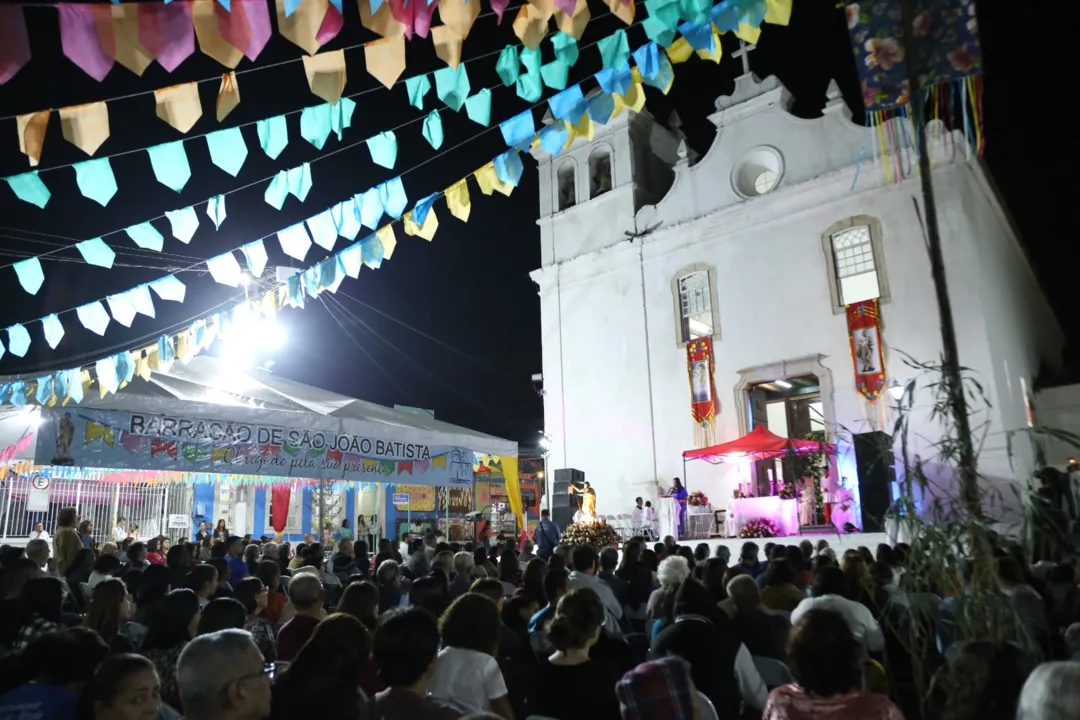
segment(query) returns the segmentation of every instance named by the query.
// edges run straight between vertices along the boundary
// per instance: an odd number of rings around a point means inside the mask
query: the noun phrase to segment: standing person
[[[559,542],[561,536],[561,532],[558,526],[550,518],[550,511],[544,508],[541,512],[541,518],[536,527],[534,534],[534,538],[537,556],[546,560],[550,558]]]
[[[595,520],[596,516],[596,493],[588,481],[584,481],[582,490],[579,490],[573,485],[568,486],[568,495],[579,494],[581,497],[581,504],[579,510],[580,514],[585,518],[591,520]]]
[[[632,512],[632,518],[635,528],[639,527],[642,525],[644,518],[644,514],[643,497],[635,497],[635,506]]]
[[[812,478],[807,477],[803,479],[800,487],[799,510],[799,517],[800,525],[806,526],[813,525],[815,520],[816,492],[816,484]]]
[[[242,558],[243,550],[243,541],[241,537],[235,536],[229,536],[225,543],[225,558],[229,568],[229,576],[228,581],[233,588],[245,577],[249,574],[248,567]]]
[[[78,532],[83,548],[88,549],[93,549],[94,545],[93,537],[92,536],[94,528],[92,522],[88,520],[84,520],[79,523]]]
[[[126,522],[122,516],[118,516],[112,531],[112,538],[118,545],[128,538],[128,532]]]
[[[70,564],[74,561],[78,551],[84,547],[82,540],[76,528],[77,522],[77,513],[75,507],[64,507],[57,514],[57,527],[53,539],[53,557],[56,563],[56,568],[59,574],[63,575]]]
[[[353,531],[350,525],[350,521],[347,518],[342,520],[338,535],[340,540],[349,539],[353,539]]]
[[[199,636],[186,645],[176,664],[176,679],[185,716],[188,720],[263,720],[269,716],[271,707],[271,676],[256,645],[246,631],[229,629]]]
[[[201,544],[205,538],[210,537],[210,534],[206,522],[200,522],[198,526],[198,530],[195,537],[195,541]]]
[[[666,496],[676,501],[678,506],[677,514],[678,520],[678,534],[681,538],[685,533],[686,514],[688,494],[679,477],[674,477],[672,486]]]

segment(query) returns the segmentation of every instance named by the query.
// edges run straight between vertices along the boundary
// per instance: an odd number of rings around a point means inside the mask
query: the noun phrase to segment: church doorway
[[[825,418],[819,378],[812,373],[755,383],[747,387],[749,428],[754,428],[763,425],[773,433],[782,437],[825,441]],[[796,458],[779,458],[772,461],[760,461],[756,463],[755,495],[760,497],[779,493],[782,486],[786,484],[794,485],[799,479],[801,460]]]

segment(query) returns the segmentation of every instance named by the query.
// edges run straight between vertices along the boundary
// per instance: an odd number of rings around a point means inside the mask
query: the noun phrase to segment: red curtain
[[[272,488],[272,516],[274,530],[278,533],[282,533],[286,527],[290,500],[291,496],[291,488],[288,486],[276,486]]]

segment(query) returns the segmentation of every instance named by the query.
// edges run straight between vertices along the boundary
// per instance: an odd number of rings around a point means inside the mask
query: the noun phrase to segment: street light
[[[549,481],[548,466],[548,458],[552,444],[551,439],[542,432],[540,432],[540,439],[538,444],[543,458],[543,469],[542,473],[544,482],[543,485],[547,508],[550,513],[551,507],[551,485]]]
[[[893,400],[899,403],[902,399],[905,393],[905,388],[894,378],[890,383],[888,387],[888,391]]]
[[[549,452],[552,445],[551,440],[545,434],[541,433],[539,442],[539,446],[545,456]]]

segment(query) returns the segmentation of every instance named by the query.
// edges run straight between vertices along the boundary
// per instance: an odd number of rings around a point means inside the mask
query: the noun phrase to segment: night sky
[[[18,201],[0,186],[1,327],[29,321],[120,292],[282,229],[401,173],[410,202],[452,184],[505,149],[496,124],[527,108],[494,74],[497,52],[516,39],[510,26],[516,3],[500,27],[486,5],[462,50],[473,88],[494,87],[490,131],[443,107],[431,91],[423,112],[409,106],[403,82],[389,92],[364,71],[362,49],[345,50],[350,73],[345,95],[359,93],[353,127],[318,151],[299,136],[299,115],[290,116],[290,144],[275,162],[261,153],[253,124],[243,129],[250,153],[237,179],[211,165],[204,141],[187,142],[193,178],[179,195],[156,181],[143,148],[182,137],[156,117],[152,93],[109,103],[111,135],[95,156],[131,153],[111,161],[120,190],[106,208],[80,195],[70,168],[41,174],[53,195],[45,211]],[[533,445],[543,427],[543,408],[529,377],[542,369],[538,294],[527,273],[539,265],[536,164],[526,155],[523,180],[510,198],[483,196],[471,180],[472,218],[464,225],[436,203],[440,226],[433,243],[401,233],[393,259],[343,283],[334,299],[282,313],[289,343],[272,356],[274,373],[384,405],[403,404],[432,409],[438,418]],[[1077,13],[1073,4],[1033,1],[1022,22],[1008,2],[979,5],[986,73],[987,160],[1069,337],[1080,337],[1072,302],[1080,205],[1076,200],[1077,151],[1066,107]],[[213,115],[221,65],[197,52],[170,75],[154,63],[140,79],[118,64],[100,85],[62,56],[55,9],[39,6],[26,9],[34,59],[0,91],[0,117],[114,98],[195,80],[215,79],[200,86],[205,114],[187,138],[320,103],[308,88],[297,47],[275,34],[256,64],[243,60],[237,70],[242,103],[219,125]],[[796,98],[794,113],[807,118],[819,115],[829,78],[836,78],[861,123],[857,78],[841,10],[828,0],[796,0],[791,27],[766,26],[750,64],[759,75],[777,74]],[[189,287],[183,305],[156,300],[157,320],[139,316],[129,330],[113,322],[103,339],[82,328],[72,312],[60,315],[68,334],[54,351],[45,344],[40,323],[28,324],[33,342],[26,358],[4,355],[0,372],[34,374],[92,362],[101,356],[143,344],[237,296],[238,290],[215,284],[208,274],[186,271],[178,275]],[[199,206],[200,229],[187,247],[169,235],[167,221],[155,223],[166,237],[163,255],[139,250],[124,235],[106,238],[116,250],[125,250],[112,270],[82,265],[74,248],[58,251],[44,265],[47,281],[36,297],[22,292],[9,265],[27,255],[52,251],[249,184],[254,187],[227,196],[228,217],[217,232]],[[725,56],[719,66],[696,59],[676,67],[676,82],[668,98],[649,88],[647,108],[663,121],[677,108],[693,147],[704,154],[713,138],[707,117],[715,97],[731,91],[740,61]],[[279,213],[263,202],[264,177],[310,161],[314,187],[304,204],[291,197]],[[624,25],[599,2],[590,2],[592,15],[570,82],[582,80],[600,69],[599,53],[590,44]],[[87,156],[63,139],[56,113],[52,114],[41,169],[82,161]],[[363,139],[392,127],[398,136],[399,155],[393,172],[373,165]],[[26,171],[12,118],[0,122],[0,176]],[[345,2],[345,30],[323,50],[356,46],[377,37],[361,26],[355,3]],[[406,77],[441,67],[428,38],[409,42]],[[421,137],[421,121],[432,106],[440,107],[447,140],[436,152]],[[295,265],[272,238],[266,242],[271,264]],[[632,49],[646,40],[640,25],[628,31]],[[303,266],[322,259],[326,252],[314,245]],[[736,45],[728,34],[725,54]],[[545,62],[553,51],[544,41]]]

